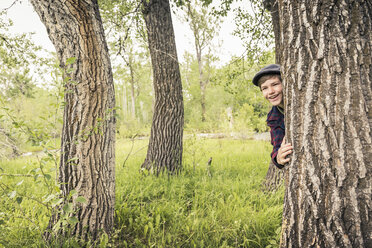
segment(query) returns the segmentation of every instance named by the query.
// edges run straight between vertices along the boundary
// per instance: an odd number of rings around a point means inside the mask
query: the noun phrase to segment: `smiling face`
[[[271,77],[263,82],[260,86],[261,92],[262,90],[263,95],[273,106],[277,106],[282,105],[283,99],[283,90],[282,83],[279,77],[277,76],[273,76],[275,77]]]

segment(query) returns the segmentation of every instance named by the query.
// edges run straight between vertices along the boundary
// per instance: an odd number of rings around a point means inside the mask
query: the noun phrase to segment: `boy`
[[[264,98],[268,100],[273,107],[268,114],[267,120],[267,124],[270,128],[271,139],[271,143],[273,146],[273,150],[271,156],[273,163],[279,168],[283,168],[286,163],[291,159],[286,157],[293,152],[293,148],[291,144],[285,142],[284,110],[283,91],[281,75],[280,70],[280,66],[276,64],[271,64],[261,69],[254,77],[252,81],[254,85],[258,86],[263,94]]]

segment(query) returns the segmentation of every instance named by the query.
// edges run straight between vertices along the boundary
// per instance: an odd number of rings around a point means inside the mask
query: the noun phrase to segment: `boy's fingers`
[[[288,146],[287,145],[286,150],[293,150],[293,147],[292,146]]]
[[[284,163],[286,163],[290,161],[290,158],[286,158],[288,159],[284,159],[283,162]]]
[[[290,146],[285,146],[280,148],[282,153],[283,153],[289,150],[293,150],[294,149]]]
[[[288,162],[290,159],[290,157],[285,157],[289,154],[283,154],[282,159],[280,159],[284,162]]]
[[[292,153],[292,150],[289,150],[285,152],[284,151],[283,156],[284,158],[288,155]]]
[[[285,148],[289,147],[293,148],[291,144],[290,143],[286,143],[288,144],[284,144],[284,145],[280,147]]]
[[[290,158],[285,158],[287,159],[284,158],[282,159],[278,159],[278,163],[283,164],[284,164],[290,161]]]

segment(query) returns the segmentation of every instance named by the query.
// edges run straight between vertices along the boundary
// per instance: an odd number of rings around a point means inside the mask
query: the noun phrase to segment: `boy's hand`
[[[278,163],[282,165],[283,165],[291,160],[290,159],[285,157],[293,152],[293,147],[290,143],[286,143],[285,137],[284,137],[281,145],[278,151],[277,158],[276,158]]]

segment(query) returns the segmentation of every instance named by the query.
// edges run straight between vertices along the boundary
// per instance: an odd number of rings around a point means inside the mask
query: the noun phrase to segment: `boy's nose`
[[[269,94],[275,93],[274,92],[274,88],[273,87],[269,87],[268,90]]]

